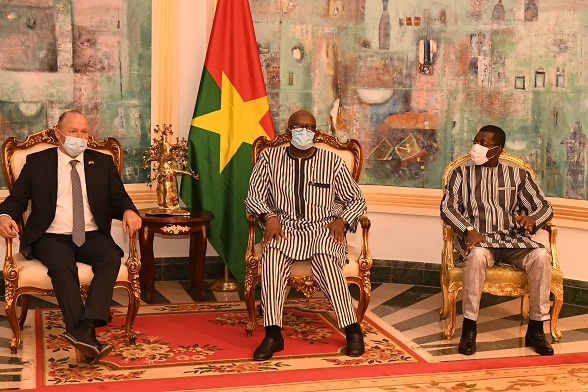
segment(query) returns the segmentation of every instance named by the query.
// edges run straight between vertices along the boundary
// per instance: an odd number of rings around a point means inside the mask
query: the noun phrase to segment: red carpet
[[[582,364],[586,362],[586,355],[558,355],[551,357],[537,357],[433,363],[426,362],[378,324],[379,320],[366,319],[366,354],[358,358],[350,358],[340,352],[345,346],[345,337],[337,328],[330,305],[323,299],[311,300],[288,300],[285,310],[284,325],[285,350],[268,361],[258,362],[249,359],[265,333],[261,325],[255,330],[252,338],[246,337],[244,330],[246,316],[244,302],[228,302],[142,306],[134,327],[140,334],[135,345],[130,345],[122,335],[123,309],[119,309],[111,325],[98,329],[98,339],[114,345],[114,351],[101,362],[92,366],[79,362],[73,348],[59,336],[63,333],[61,314],[58,310],[36,311],[37,370],[36,385],[38,390],[65,391],[174,391],[237,387],[241,389],[253,385],[277,385],[348,380],[381,381],[393,376],[419,375],[399,381],[412,383],[419,379],[426,385],[432,384],[427,378],[452,375],[483,370],[486,376],[491,369],[497,375],[504,369],[529,366],[545,366]],[[407,390],[429,390],[409,386]]]

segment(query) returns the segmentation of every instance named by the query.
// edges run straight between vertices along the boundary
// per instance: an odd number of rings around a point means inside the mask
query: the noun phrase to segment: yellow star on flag
[[[257,137],[268,134],[260,124],[260,121],[265,115],[269,109],[269,105],[267,96],[244,102],[239,93],[223,71],[222,75],[221,106],[219,110],[194,118],[191,124],[196,127],[201,128],[220,135],[220,173],[225,167],[237,151],[242,143],[252,144]]]

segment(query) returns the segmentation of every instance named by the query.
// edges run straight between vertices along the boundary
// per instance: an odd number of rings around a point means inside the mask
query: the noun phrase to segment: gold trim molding
[[[414,188],[397,187],[389,186],[362,185],[361,188],[368,205],[368,212],[388,213],[408,215],[427,216],[439,216],[439,206],[442,195],[442,189]],[[554,210],[554,216],[553,223],[559,227],[579,228],[580,229],[588,230],[588,201],[584,200],[577,200],[562,198],[548,197],[547,199],[552,203]]]

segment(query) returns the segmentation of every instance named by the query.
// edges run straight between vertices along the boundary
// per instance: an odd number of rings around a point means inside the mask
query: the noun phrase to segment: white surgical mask
[[[295,128],[290,130],[292,136],[291,141],[293,146],[300,150],[307,150],[313,146],[313,141],[315,134],[313,131],[306,128],[298,127],[300,128]]]
[[[85,151],[87,147],[87,139],[78,138],[70,136],[65,136],[65,142],[62,143],[63,147],[69,156],[75,157],[79,155]]]
[[[491,148],[486,147],[476,143],[474,143],[471,148],[470,155],[471,159],[475,165],[482,165],[489,161],[489,159],[493,158],[494,156],[490,158],[486,157],[489,150],[499,146],[495,146]]]

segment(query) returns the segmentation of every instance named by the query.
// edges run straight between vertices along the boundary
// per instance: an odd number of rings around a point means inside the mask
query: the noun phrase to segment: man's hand
[[[263,239],[262,244],[270,243],[274,238],[278,244],[282,239],[287,240],[287,238],[281,227],[281,225],[278,216],[272,215],[267,219],[265,221],[265,229],[263,235]]]
[[[531,217],[529,216],[521,216],[515,215],[514,217],[518,224],[525,230],[530,232],[534,229],[536,221]]]
[[[142,221],[139,215],[135,211],[131,210],[126,210],[123,215],[122,221],[122,225],[123,233],[127,233],[127,229],[131,236],[140,229],[142,225]]]
[[[18,234],[18,225],[10,216],[6,215],[2,215],[0,218],[0,235],[4,238],[15,238]]]
[[[333,239],[337,244],[344,244],[345,240],[345,229],[346,223],[343,218],[337,218],[332,222],[322,227],[329,229],[329,237]]]
[[[485,239],[475,228],[467,231],[466,243],[465,254],[467,256],[471,250],[476,244],[480,243],[484,243],[489,244],[489,242],[485,240]]]

